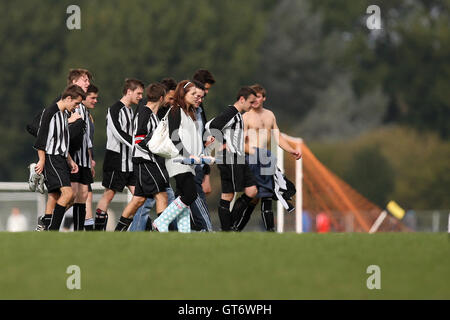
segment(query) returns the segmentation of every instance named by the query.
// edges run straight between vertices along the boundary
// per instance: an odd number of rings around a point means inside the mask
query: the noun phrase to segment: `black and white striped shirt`
[[[133,170],[132,160],[133,140],[133,111],[130,107],[126,107],[121,101],[118,101],[108,109],[106,119],[107,141],[104,165],[105,170],[108,171],[118,170],[124,172],[132,172]]]
[[[148,161],[157,162],[155,155],[153,155],[146,145],[149,140],[150,140],[152,132],[155,130],[159,122],[157,115],[153,113],[151,109],[146,106],[142,106],[139,110],[135,117],[134,122],[134,135],[133,162],[138,163],[144,160]]]
[[[77,164],[79,166],[84,167],[91,168],[91,161],[88,150],[92,148],[92,142],[90,136],[90,127],[89,112],[85,106],[81,102],[74,111],[81,115],[82,120],[85,122],[86,128],[83,138],[82,145],[80,149],[73,154],[73,159]]]
[[[230,105],[219,115],[208,122],[205,127],[207,131],[213,135],[217,139],[219,143],[226,143],[228,149],[233,155],[241,157],[245,155],[244,150],[244,124],[243,119],[241,114],[234,106]],[[220,131],[222,136],[217,136],[217,130]],[[224,140],[222,142],[221,138]]]
[[[33,147],[37,150],[43,150],[50,155],[60,155],[67,158],[68,154],[70,138],[68,127],[68,122],[67,113],[60,110],[56,103],[45,109],[42,114],[36,141]]]

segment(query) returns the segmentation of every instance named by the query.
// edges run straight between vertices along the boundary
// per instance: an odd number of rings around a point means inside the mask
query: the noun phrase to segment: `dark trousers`
[[[198,195],[197,194],[196,185],[194,180],[194,176],[191,172],[182,173],[174,176],[176,183],[176,196],[180,196],[181,201],[186,205],[189,206],[194,202]]]
[[[196,173],[194,180],[198,197],[190,206],[191,212],[192,212],[191,219],[191,229],[198,231],[212,231],[212,226],[210,218],[209,212],[206,201],[206,196],[202,188],[202,184],[204,177],[204,173],[202,167],[199,165],[195,167]]]

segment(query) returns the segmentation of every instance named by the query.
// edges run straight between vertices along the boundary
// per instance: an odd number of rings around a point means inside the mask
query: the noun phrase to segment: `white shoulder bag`
[[[156,128],[151,138],[147,144],[148,149],[154,154],[161,156],[165,158],[173,158],[179,155],[179,152],[171,140],[169,136],[169,131],[168,116],[170,109],[169,110],[164,117],[159,123]]]

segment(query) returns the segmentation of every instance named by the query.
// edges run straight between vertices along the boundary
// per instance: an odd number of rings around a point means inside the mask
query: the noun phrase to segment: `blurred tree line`
[[[369,14],[365,11],[372,1],[294,0],[210,1],[119,0],[51,1],[20,0],[15,2],[2,1],[0,5],[0,71],[0,97],[2,104],[0,154],[0,181],[23,181],[27,179],[26,166],[37,158],[32,146],[34,140],[25,130],[25,126],[38,111],[54,99],[66,86],[66,76],[69,68],[87,68],[94,74],[94,83],[100,88],[100,100],[93,114],[96,121],[95,150],[99,176],[106,138],[105,125],[106,108],[120,98],[123,80],[128,77],[140,78],[147,84],[169,76],[179,80],[190,78],[196,69],[207,68],[213,73],[217,81],[206,100],[207,116],[213,117],[226,105],[234,102],[236,90],[241,86],[258,82],[268,89],[267,106],[275,112],[283,131],[316,143],[318,150],[333,145],[345,145],[362,134],[395,124],[410,128],[420,136],[431,134],[446,147],[449,143],[450,103],[450,36],[449,1],[394,0],[376,2],[381,10],[381,30],[369,30],[365,24]],[[381,206],[386,196],[374,194],[384,185],[393,192],[408,179],[396,173],[397,154],[380,154],[380,148],[369,142],[338,167],[333,167],[333,154],[324,151],[322,160],[370,199]],[[368,161],[377,164],[377,154],[385,160],[381,169],[394,179],[387,184],[372,180],[371,190],[358,185],[357,168]],[[75,3],[81,7],[81,30],[68,30],[66,26],[66,7]],[[435,153],[426,166],[431,169],[447,161],[440,153]],[[447,171],[433,189],[448,190],[450,186]],[[448,205],[441,196],[426,204],[431,208]],[[408,200],[413,205],[427,206],[423,202]],[[396,132],[390,131],[394,140]]]
[[[381,207],[385,206],[389,200],[394,200],[406,209],[429,210],[429,209],[446,210],[450,207],[450,199],[448,191],[450,184],[450,143],[441,139],[438,134],[433,132],[421,133],[412,128],[401,126],[386,126],[375,130],[371,131],[354,138],[337,142],[314,142],[309,145],[317,158],[322,160],[335,173],[361,193]]]

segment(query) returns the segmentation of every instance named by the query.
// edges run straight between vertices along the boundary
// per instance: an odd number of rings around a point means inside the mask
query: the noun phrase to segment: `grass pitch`
[[[373,235],[354,233],[309,234],[248,232],[244,233],[195,233],[189,234],[169,233],[165,234],[137,232],[120,233],[106,232],[55,233],[45,232],[27,232],[23,233],[0,233],[0,299],[187,299],[202,300],[261,299],[286,300],[309,299],[450,299],[450,248],[449,235],[442,233],[382,233]],[[81,290],[68,290],[66,283],[71,274],[65,273],[69,265],[78,265],[81,271]],[[371,265],[378,265],[381,271],[381,289],[369,290],[366,285],[368,277],[367,268]]]

